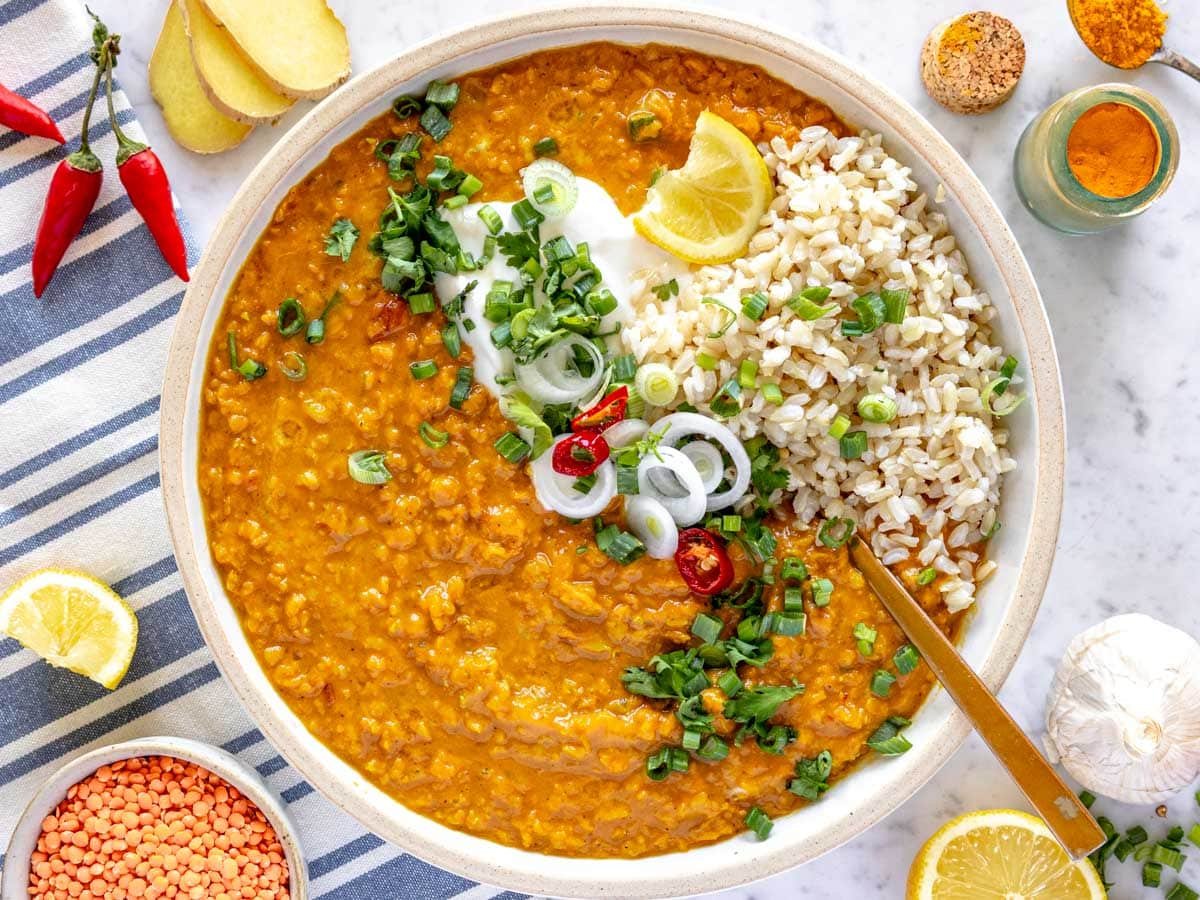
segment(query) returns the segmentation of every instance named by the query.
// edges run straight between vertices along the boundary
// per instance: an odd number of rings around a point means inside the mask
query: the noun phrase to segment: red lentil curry
[[[417,119],[388,113],[345,142],[287,195],[231,289],[210,355],[204,388],[199,471],[211,552],[250,643],[276,689],[314,735],[399,801],[446,825],[512,846],[576,857],[641,857],[715,842],[752,827],[819,797],[827,785],[876,749],[920,706],[933,681],[841,550],[826,546],[810,531],[771,520],[778,542],[773,584],[743,580],[759,570],[736,540],[729,545],[743,593],[718,604],[688,591],[672,561],[644,558],[623,566],[599,551],[592,528],[543,511],[523,469],[498,455],[492,444],[510,428],[490,393],[476,386],[457,410],[446,403],[468,351],[451,360],[442,338],[442,313],[416,314],[380,286],[380,259],[366,248],[393,181],[374,147],[415,130]],[[626,214],[639,206],[655,167],[681,165],[697,113],[710,108],[758,141],[818,123],[844,131],[829,109],[753,67],[670,48],[597,45],[538,54],[460,78],[452,130],[436,148],[484,182],[477,200],[520,197],[519,174],[541,137],[554,136],[561,162],[605,187]],[[748,595],[761,591],[762,612],[802,606],[808,617],[803,635],[775,636],[767,665],[734,669],[716,667],[685,716],[712,716],[701,748],[685,747],[682,704],[630,691],[622,681],[655,684],[651,657],[697,646],[692,630],[699,614],[715,614],[730,635]],[[322,343],[281,336],[280,300],[296,297],[313,318],[335,291],[341,299],[321,318]],[[347,456],[366,447],[381,447],[390,481],[366,485],[348,477]],[[654,141],[632,142],[626,120],[630,110],[650,105],[661,128]],[[932,586],[913,569],[902,572],[942,628],[954,625]],[[364,239],[347,253],[328,234],[338,218],[355,222]],[[728,717],[727,695],[740,693],[745,707],[764,699],[767,709]],[[416,382],[409,364],[435,360],[433,376]],[[240,372],[227,357],[225,333],[233,332]]]

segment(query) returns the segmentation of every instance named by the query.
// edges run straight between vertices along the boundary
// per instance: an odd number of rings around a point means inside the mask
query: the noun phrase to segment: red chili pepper
[[[608,443],[598,431],[590,431],[572,435],[556,444],[552,458],[552,467],[555,472],[576,478],[591,475],[609,458],[610,450]]]
[[[734,580],[734,566],[723,544],[717,536],[704,528],[690,528],[680,532],[678,545],[674,559],[681,575],[690,590],[703,596],[711,596],[729,587]]]
[[[572,421],[572,430],[576,432],[602,431],[625,418],[629,395],[629,388],[623,385],[609,393],[593,407],[577,415]]]
[[[0,125],[25,134],[45,138],[64,144],[65,140],[53,118],[45,111],[24,97],[0,84]]]
[[[59,164],[52,178],[35,238],[31,266],[35,297],[40,297],[53,276],[67,249],[81,229],[97,199],[102,181],[102,166],[100,160],[91,152],[88,140],[90,118],[103,66],[98,66],[89,95],[83,119],[80,149]]]
[[[189,281],[186,247],[175,212],[169,181],[160,161],[148,145],[130,140],[121,130],[113,108],[112,89],[112,61],[107,67],[107,98],[110,121],[118,143],[117,163],[119,176],[134,207],[145,221],[165,261],[183,282]],[[110,61],[116,54],[115,43]]]

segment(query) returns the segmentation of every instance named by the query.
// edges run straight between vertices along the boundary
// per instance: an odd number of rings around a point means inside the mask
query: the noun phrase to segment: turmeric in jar
[[[1067,139],[1067,160],[1070,170],[1085,189],[1098,196],[1114,199],[1133,196],[1149,184],[1158,166],[1161,152],[1156,130],[1144,114],[1126,103],[1105,102],[1093,107],[1082,114],[1072,127]]]
[[[1161,45],[1165,33],[1167,17],[1153,0],[1071,0],[1072,18],[1083,41],[1102,61],[1119,68],[1130,69],[1142,66]]]

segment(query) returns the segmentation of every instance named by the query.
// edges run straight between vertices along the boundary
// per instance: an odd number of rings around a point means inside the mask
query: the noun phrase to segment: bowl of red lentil
[[[29,897],[80,900],[169,897],[238,900],[303,900],[307,895],[306,870],[295,830],[284,807],[253,769],[216,747],[186,738],[147,737],[100,748],[67,762],[44,783],[18,820],[8,847],[0,892],[1,900],[24,900]]]

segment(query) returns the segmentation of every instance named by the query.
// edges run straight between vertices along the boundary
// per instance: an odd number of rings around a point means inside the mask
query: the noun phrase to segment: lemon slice
[[[1104,900],[1107,894],[1095,870],[1087,859],[1074,863],[1041,820],[1023,812],[1012,810],[992,810],[969,813],[951,820],[930,838],[914,861],[908,880],[907,900]]]
[[[33,574],[13,586],[0,600],[0,631],[14,638],[50,663],[88,677],[111,689],[121,681],[133,657],[138,635],[138,620],[130,606],[102,582],[82,573],[46,568]]]
[[[774,195],[774,185],[764,160],[750,139],[729,122],[705,110],[699,116],[690,144],[688,157],[683,168],[665,173],[648,191],[646,201],[633,218],[634,228],[646,239],[689,262],[703,264],[728,262],[744,253]]]

